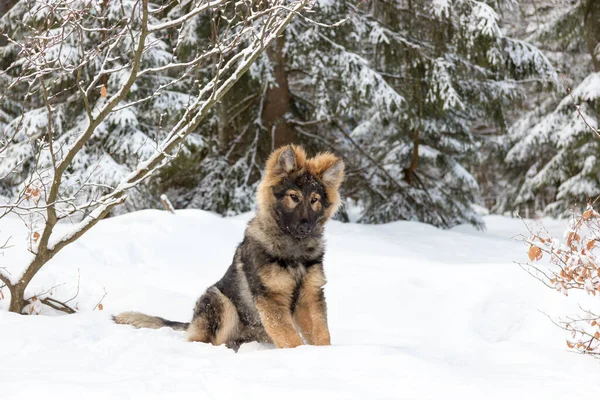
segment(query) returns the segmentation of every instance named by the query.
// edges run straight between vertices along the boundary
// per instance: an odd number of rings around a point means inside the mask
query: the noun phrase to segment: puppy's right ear
[[[291,146],[287,146],[281,153],[278,158],[277,167],[278,171],[276,172],[283,174],[288,174],[292,172],[296,169],[297,165],[295,153]]]
[[[273,193],[273,187],[279,184],[291,174],[305,167],[306,159],[306,153],[302,147],[294,145],[288,145],[276,149],[269,157],[266,163],[264,176],[257,189],[257,202],[260,210],[270,210],[269,205],[275,201],[275,197]]]
[[[303,168],[306,158],[305,152],[301,147],[293,145],[287,145],[275,150],[267,162],[266,171],[267,175],[282,178],[302,168]]]

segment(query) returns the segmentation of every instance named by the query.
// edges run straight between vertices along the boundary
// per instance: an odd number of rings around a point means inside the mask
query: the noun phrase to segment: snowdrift
[[[198,399],[459,399],[591,398],[600,394],[600,365],[597,360],[566,351],[565,336],[540,310],[556,317],[571,311],[577,302],[545,288],[512,262],[526,260],[526,247],[510,237],[525,231],[522,221],[499,217],[486,217],[487,231],[480,233],[465,225],[448,232],[414,222],[398,222],[384,225],[330,224],[327,231],[328,247],[325,263],[332,346],[279,350],[254,343],[244,345],[237,354],[226,348],[184,341],[183,335],[168,329],[140,330],[112,324],[110,314],[132,309],[177,320],[189,320],[195,299],[226,270],[250,214],[226,219],[203,211],[183,210],[174,215],[159,211],[143,211],[105,220],[74,244],[64,250],[44,268],[29,288],[32,295],[53,287],[54,297],[64,300],[79,294],[71,303],[82,311],[75,315],[21,316],[6,312],[7,300],[0,301],[0,398],[180,398],[188,393]],[[2,234],[12,234],[14,247],[0,255],[0,266],[17,269],[25,259],[21,245],[26,233],[19,220],[3,220]],[[544,221],[549,229],[560,232],[564,225],[558,221]],[[101,310],[92,311],[106,291]]]

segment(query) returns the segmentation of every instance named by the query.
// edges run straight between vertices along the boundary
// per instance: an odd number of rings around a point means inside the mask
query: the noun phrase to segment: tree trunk
[[[410,166],[405,170],[405,181],[409,184],[411,184],[414,173],[415,174],[418,164],[419,157],[418,153],[419,149],[419,131],[418,127],[415,131],[413,141],[413,154]]]
[[[16,4],[17,0],[0,0],[0,17],[1,17],[5,14]]]
[[[26,304],[24,297],[24,293],[26,285],[19,284],[13,287],[9,287],[11,297],[9,307],[9,312],[21,313],[24,308],[25,308]]]
[[[218,141],[219,149],[223,154],[227,148],[231,135],[231,129],[228,123],[229,115],[227,111],[226,106],[222,100],[215,105],[217,113],[218,137]]]
[[[0,0],[0,18],[10,10],[17,2],[17,0]],[[0,35],[0,47],[4,46],[7,44],[7,40],[5,36],[1,34]]]
[[[11,299],[9,307],[9,312],[21,313],[27,304],[24,294],[27,287],[39,271],[49,260],[53,258],[54,253],[45,249],[46,244],[43,244],[42,248],[37,250],[38,252],[35,257],[29,265],[16,285],[7,285],[11,294]]]
[[[267,90],[264,108],[262,117],[264,125],[272,134],[273,148],[277,148],[287,144],[293,143],[295,139],[295,132],[285,119],[285,114],[291,111],[291,107],[289,89],[286,70],[285,71],[286,62],[283,50],[285,43],[285,38],[281,35],[276,41],[274,45],[267,50],[268,55],[274,66],[274,75],[276,86],[271,87]]]
[[[592,57],[592,63],[596,72],[600,72],[600,1],[596,0],[588,0],[587,4],[584,10],[584,35],[587,48]]]

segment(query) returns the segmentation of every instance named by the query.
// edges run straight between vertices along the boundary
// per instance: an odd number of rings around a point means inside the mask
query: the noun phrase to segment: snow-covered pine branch
[[[598,132],[600,93],[600,62],[595,61],[600,43],[600,32],[597,21],[600,16],[600,3],[590,0],[582,0],[571,2],[555,0],[556,8],[549,8],[548,15],[536,22],[529,39],[536,42],[553,52],[565,71],[561,76],[561,91],[550,95],[513,125],[504,141],[508,149],[504,160],[509,182],[495,211],[531,210],[547,215],[568,217],[574,204],[584,204],[600,195],[600,170],[597,159],[600,143]]]

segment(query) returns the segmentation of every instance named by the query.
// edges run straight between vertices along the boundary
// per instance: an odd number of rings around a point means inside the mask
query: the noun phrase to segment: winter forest
[[[302,398],[314,392],[325,398],[401,398],[396,385],[414,372],[407,398],[438,398],[449,393],[465,399],[540,396],[536,382],[543,382],[545,398],[600,393],[600,385],[572,388],[585,376],[564,374],[565,367],[587,362],[584,374],[596,383],[600,368],[595,357],[577,358],[580,353],[600,357],[600,271],[596,243],[600,238],[600,214],[594,210],[600,187],[600,0],[0,0],[0,390],[13,399],[42,394],[48,382],[24,388],[23,370],[45,358],[59,364],[51,381],[63,390],[61,398],[76,398],[84,387],[97,396],[168,397],[171,378],[192,393],[219,393],[213,398],[259,397],[266,388]],[[188,321],[195,299],[231,262],[232,253],[256,207],[255,195],[270,153],[287,144],[301,144],[309,154],[328,151],[343,158],[346,177],[340,189],[342,205],[327,231],[329,316],[334,346],[326,351],[309,348],[271,358],[261,346],[242,345],[234,370],[220,349],[195,348],[171,331],[137,332],[128,336],[98,311],[121,312],[148,303],[146,311]],[[323,377],[311,391],[312,380],[295,370],[283,373],[285,385],[275,390],[269,377],[279,374],[277,364],[292,362]],[[112,355],[84,365],[79,379],[61,378],[64,371],[77,376],[81,353],[97,347]],[[20,314],[69,315],[67,336],[56,321],[28,322]],[[158,342],[158,354],[173,365],[178,377],[161,375],[148,349]],[[103,371],[98,381],[114,383],[115,390],[85,377],[101,370],[115,370],[125,381]],[[455,384],[457,376],[476,377],[486,375],[470,387]],[[353,373],[363,379],[353,388],[339,388]],[[339,365],[342,358],[363,360],[363,367]],[[23,357],[19,349],[42,349],[40,356]],[[426,378],[432,370],[441,384],[436,390]],[[25,339],[34,330],[47,332],[32,343]],[[227,374],[245,377],[228,389]],[[215,379],[196,382],[197,368]],[[442,340],[434,332],[452,327]],[[14,370],[1,366],[19,358]],[[56,342],[65,358],[54,354]]]
[[[369,223],[411,219],[447,228],[463,223],[482,225],[477,205],[495,213],[565,216],[575,204],[585,204],[600,193],[596,157],[598,142],[582,118],[596,128],[600,65],[594,57],[598,53],[600,6],[595,1],[435,1],[319,1],[291,21],[279,38],[243,74],[172,153],[173,160],[131,191],[123,205],[111,210],[111,215],[147,208],[162,208],[160,197],[164,193],[176,208],[199,208],[230,216],[251,210],[262,163],[273,149],[288,143],[301,143],[311,151],[332,150],[344,156],[348,167],[343,191],[346,207],[337,218]],[[112,39],[116,29],[135,7],[136,1],[11,1],[5,2],[0,28],[5,32],[0,55],[2,95],[0,121],[2,147],[0,195],[9,201],[19,194],[34,169],[48,161],[36,158],[38,148],[47,143],[43,131],[50,129],[58,146],[67,145],[73,136],[85,128],[88,110],[95,111],[123,86],[131,60],[131,41],[126,38],[115,43],[111,54],[87,54]],[[200,13],[179,26],[151,33],[139,67],[146,70],[110,114],[96,127],[93,137],[65,172],[61,192],[63,197],[77,191],[77,201],[90,202],[108,192],[160,143],[184,114],[194,92],[214,76],[218,62],[224,63],[231,54],[194,59],[220,36],[233,34],[228,14],[235,15],[235,6],[225,1],[209,13]],[[194,1],[150,4],[158,10],[149,16],[152,23],[182,17],[195,5]],[[44,74],[45,90],[39,77],[22,73],[52,63]],[[71,26],[67,15],[78,10],[78,26]],[[88,83],[85,102],[77,81]],[[28,39],[38,32],[48,37],[35,43]],[[241,35],[236,48],[245,46],[246,37]],[[44,97],[53,109],[50,116]],[[82,56],[91,58],[79,66]]]

